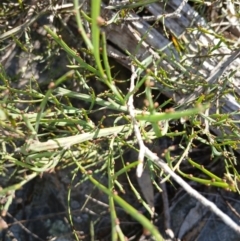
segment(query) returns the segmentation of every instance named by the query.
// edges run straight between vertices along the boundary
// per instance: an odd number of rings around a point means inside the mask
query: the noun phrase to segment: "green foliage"
[[[84,180],[89,180],[98,188],[109,196],[109,203],[112,225],[112,240],[124,240],[123,232],[117,222],[116,204],[118,205],[136,220],[158,240],[164,240],[151,222],[115,193],[115,189],[121,189],[121,185],[118,181],[119,176],[126,175],[131,168],[135,168],[138,162],[125,165],[119,170],[115,170],[114,164],[117,159],[122,159],[123,153],[127,150],[136,148],[136,140],[133,136],[133,125],[128,113],[127,104],[130,95],[143,95],[147,104],[145,109],[136,109],[136,119],[139,123],[142,136],[146,142],[151,142],[159,137],[167,136],[171,138],[181,135],[182,145],[186,144],[182,153],[172,157],[169,149],[165,154],[165,158],[170,167],[184,177],[199,183],[237,191],[239,176],[236,158],[234,151],[239,145],[239,131],[233,116],[239,113],[222,114],[218,112],[205,116],[205,110],[209,108],[209,103],[215,100],[216,86],[205,86],[210,91],[195,99],[193,107],[189,107],[190,103],[181,104],[175,103],[174,108],[164,112],[160,111],[173,100],[166,101],[156,106],[156,98],[152,95],[155,90],[159,91],[157,87],[148,83],[153,79],[162,84],[163,88],[173,92],[179,88],[185,91],[196,88],[202,84],[202,80],[192,83],[192,79],[184,79],[180,76],[177,85],[168,72],[160,68],[154,72],[147,68],[151,65],[156,65],[161,60],[169,60],[177,68],[187,72],[183,57],[179,62],[175,59],[160,52],[161,59],[156,61],[150,57],[142,61],[128,52],[128,54],[137,69],[137,78],[134,93],[128,93],[119,86],[113,76],[111,62],[107,54],[107,42],[105,34],[101,29],[101,25],[121,21],[122,10],[135,11],[135,7],[142,7],[146,4],[157,1],[138,1],[122,7],[115,6],[117,13],[114,18],[102,23],[100,17],[101,0],[92,0],[91,7],[91,12],[84,12],[76,0],[74,0],[74,12],[79,33],[76,38],[83,39],[85,47],[75,50],[50,26],[43,26],[47,33],[49,46],[56,46],[67,53],[69,71],[58,78],[51,80],[47,88],[40,87],[36,79],[21,89],[15,86],[1,64],[0,78],[1,82],[0,119],[1,158],[0,169],[3,175],[9,172],[13,175],[6,177],[5,184],[0,191],[1,196],[17,190],[38,175],[68,166],[75,166],[75,169],[83,174]],[[216,162],[220,159],[225,164],[226,176],[219,176],[187,156],[194,145],[195,140],[210,147],[212,160]],[[28,53],[29,47],[19,36],[25,32],[18,27],[0,35],[0,41],[14,42]],[[184,159],[188,160],[190,165],[199,170],[205,178],[196,177],[181,170],[181,164]],[[221,129],[223,136],[214,135],[201,124],[207,120],[213,127]],[[183,129],[177,133],[169,127],[172,120],[184,120]],[[102,185],[93,175],[101,171],[108,176],[108,186]],[[106,90],[96,94],[90,83],[92,77],[96,84],[101,83]],[[69,83],[74,81],[83,86],[84,93],[77,92],[69,87]],[[91,38],[87,33],[83,24],[83,20],[88,22],[91,27]],[[102,114],[100,119],[96,122],[91,116],[105,111],[111,114]],[[24,11],[25,2],[19,2],[18,14]],[[225,133],[224,126],[229,126],[233,131],[231,135]],[[84,103],[82,109],[74,105],[75,101]],[[222,95],[231,92],[224,84]],[[44,10],[30,21],[34,21],[47,10]],[[8,210],[11,200],[1,209]],[[179,51],[184,58],[185,45]],[[11,17],[10,9],[6,13],[5,18]],[[105,120],[109,120],[110,126],[104,127]],[[223,36],[215,35],[220,40],[224,42]],[[161,171],[152,170],[152,176]],[[82,52],[87,53],[87,58],[82,57]],[[123,81],[129,85],[128,79]],[[142,199],[143,205],[148,206]],[[54,54],[50,48],[50,55]],[[25,107],[20,109],[19,104]],[[167,180],[169,176],[163,176]],[[140,88],[143,92],[139,93]]]

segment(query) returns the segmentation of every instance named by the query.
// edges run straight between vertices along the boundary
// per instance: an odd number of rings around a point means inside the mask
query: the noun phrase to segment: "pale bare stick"
[[[199,193],[194,189],[186,182],[179,176],[173,171],[170,168],[164,161],[146,147],[145,148],[145,156],[155,163],[155,164],[161,168],[173,178],[188,194],[196,199],[203,205],[208,208],[216,215],[227,225],[231,228],[236,232],[240,234],[240,226],[239,226],[227,215],[223,212],[212,202],[207,199]]]
[[[134,132],[138,142],[139,146],[139,152],[138,159],[139,163],[137,167],[137,172],[136,170],[137,177],[141,177],[141,176],[143,172],[144,158],[145,146],[143,141],[141,135],[138,125],[138,123],[135,118],[135,112],[133,102],[133,93],[135,85],[134,82],[137,77],[137,74],[136,74],[134,65],[131,65],[131,69],[132,73],[129,91],[131,94],[129,97],[129,99],[127,105],[128,109],[132,122],[134,128]]]

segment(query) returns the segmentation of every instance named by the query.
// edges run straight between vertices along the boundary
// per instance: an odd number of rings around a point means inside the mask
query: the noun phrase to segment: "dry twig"
[[[227,225],[231,228],[236,232],[240,234],[240,227],[227,215],[223,212],[212,202],[207,199],[194,189],[179,176],[174,172],[173,172],[167,164],[160,158],[146,147],[145,148],[145,156],[154,162],[155,164],[161,168],[173,178],[187,193],[196,199],[203,205],[208,208],[216,215]]]
[[[129,113],[131,117],[134,129],[135,135],[137,139],[139,146],[139,154],[138,159],[139,163],[137,167],[137,177],[141,177],[143,170],[144,157],[145,147],[144,143],[142,139],[140,131],[138,127],[138,123],[135,118],[135,115],[133,101],[133,93],[129,96],[128,105],[127,103]],[[131,67],[132,73],[130,85],[129,91],[130,93],[134,91],[134,81],[137,77],[137,75],[135,71],[135,67],[132,65]]]

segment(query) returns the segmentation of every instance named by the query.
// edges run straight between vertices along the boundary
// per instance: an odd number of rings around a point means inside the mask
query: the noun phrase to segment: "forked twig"
[[[134,81],[136,77],[135,67],[132,64],[131,68],[132,72],[131,81],[129,92],[133,94],[130,96],[127,104],[130,116],[131,116],[132,122],[134,129],[135,134],[140,148],[139,153],[139,160],[140,162],[137,168],[137,175],[138,177],[142,175],[143,167],[144,155],[152,161],[158,166],[162,169],[174,179],[187,193],[196,199],[204,206],[208,208],[216,215],[227,225],[231,228],[236,232],[240,234],[240,228],[229,216],[224,213],[212,202],[208,200],[198,192],[194,189],[178,175],[173,171],[170,168],[164,161],[146,147],[142,139],[137,120],[135,119],[135,115],[133,101]]]

